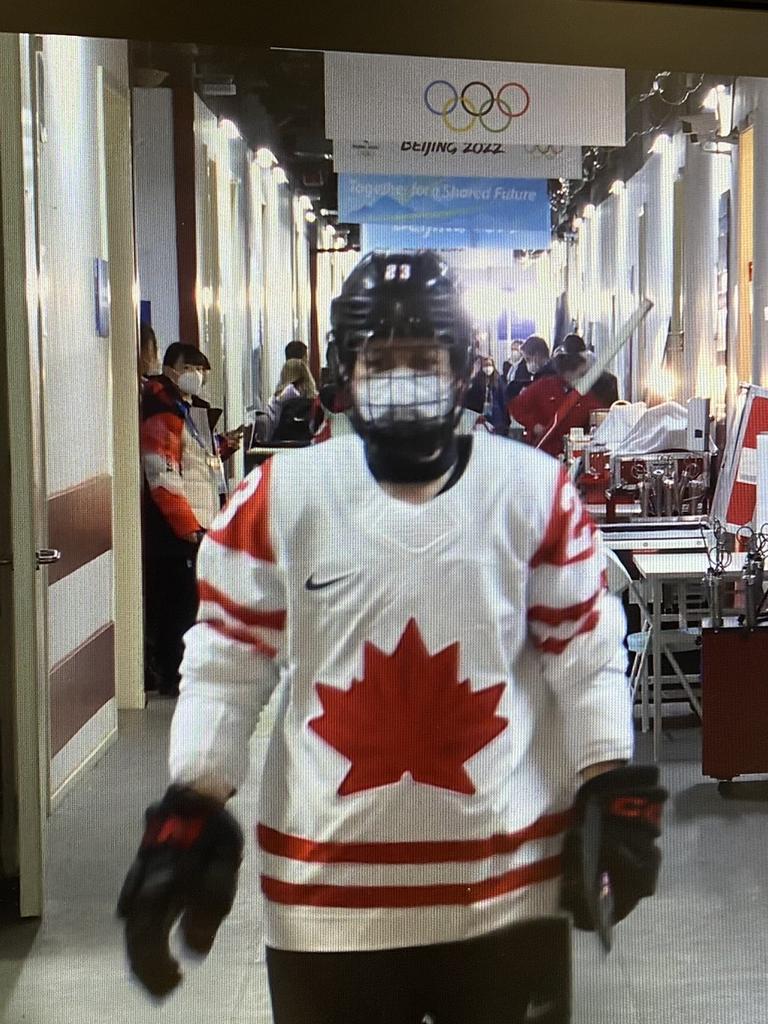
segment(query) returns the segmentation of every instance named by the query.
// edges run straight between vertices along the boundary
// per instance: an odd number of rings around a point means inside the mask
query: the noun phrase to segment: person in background
[[[138,364],[140,394],[144,390],[147,380],[160,372],[158,345],[154,330],[148,323],[141,321],[140,328],[139,359]]]
[[[293,340],[286,345],[284,351],[285,360],[298,359],[303,361],[308,364],[308,350],[306,344],[298,340]]]
[[[463,401],[464,408],[480,414],[486,426],[492,427],[492,432],[506,435],[509,425],[509,417],[506,407],[504,382],[496,369],[493,357],[486,355],[480,358],[479,370],[472,376]]]
[[[520,379],[509,383],[507,389],[507,399],[508,403],[519,396],[532,382],[546,376],[551,376],[555,373],[550,360],[550,352],[548,344],[542,337],[535,335],[530,335],[521,346],[525,371],[520,371]]]
[[[504,360],[501,373],[505,380],[511,380],[515,371],[523,359],[521,348],[523,341],[522,339],[514,339],[509,342],[508,357]]]
[[[590,416],[593,411],[603,407],[603,394],[592,389],[583,396],[559,419],[560,409],[576,383],[588,370],[594,361],[592,353],[588,352],[582,340],[578,337],[578,342],[572,340],[557,349],[551,362],[554,373],[540,377],[524,390],[509,406],[510,415],[525,428],[525,441],[556,457],[562,453],[564,438],[574,427],[589,431]]]
[[[242,429],[215,436],[214,426],[222,413],[200,397],[210,365],[206,356],[191,344],[173,343],[165,353],[161,375],[148,378],[142,396],[140,441],[144,484],[143,513],[145,617],[148,649],[152,656],[152,674],[144,685],[168,696],[177,696],[184,633],[192,626],[197,610],[195,567],[198,545],[226,498],[227,486],[222,462],[237,452]]]
[[[323,415],[322,425],[312,437],[312,444],[319,444],[329,440],[334,437],[355,433],[346,411],[351,407],[348,392],[333,380],[329,367],[324,367],[321,371],[321,384],[318,395]]]
[[[592,389],[594,396],[600,400],[600,408],[609,408],[619,399],[618,384],[616,376],[608,371],[603,371]],[[594,359],[593,350],[587,346],[583,338],[579,334],[571,333],[564,338],[560,349],[569,354],[586,353],[589,359]]]
[[[269,423],[267,440],[272,441],[309,441],[321,424],[323,415],[315,382],[306,362],[296,357],[287,360],[282,369],[275,392],[269,402],[266,410]]]
[[[507,401],[516,396],[532,379],[532,375],[528,369],[523,352],[524,341],[518,339],[510,342],[510,359],[506,362],[507,370],[503,374],[506,384],[506,397]]]

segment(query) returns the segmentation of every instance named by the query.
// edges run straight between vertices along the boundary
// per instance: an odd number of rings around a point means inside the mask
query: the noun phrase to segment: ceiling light
[[[241,134],[236,124],[230,118],[221,118],[218,123],[220,129],[228,140],[235,141],[242,139]]]
[[[314,223],[317,219],[316,214],[311,210],[307,210],[305,213],[305,220],[309,223]]]
[[[280,185],[288,183],[288,178],[283,168],[278,165],[273,168],[276,180]]]
[[[585,221],[589,219],[594,215],[596,211],[595,205],[591,203],[587,203],[584,208],[582,212],[582,217]]]
[[[300,209],[305,211],[312,209],[312,200],[305,194],[303,194],[298,197],[298,204]]]
[[[718,94],[718,90],[715,88],[711,88],[702,101],[702,109],[714,112],[717,110]]]
[[[277,164],[277,159],[270,149],[262,147],[256,151],[255,158],[258,165],[267,170]]]
[[[660,133],[655,139],[648,153],[657,154],[662,153],[670,141],[670,137],[664,133]]]
[[[620,179],[616,179],[610,187],[611,194],[618,196],[624,191],[625,187],[625,182]]]

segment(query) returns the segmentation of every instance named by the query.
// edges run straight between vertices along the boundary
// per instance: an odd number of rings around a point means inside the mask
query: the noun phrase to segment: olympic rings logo
[[[424,90],[424,103],[431,113],[441,118],[445,126],[454,133],[464,133],[469,131],[479,122],[488,132],[499,133],[506,131],[514,119],[523,116],[530,108],[531,98],[528,89],[519,82],[507,82],[495,92],[484,82],[477,80],[469,82],[459,93],[454,85],[446,80],[434,80]],[[466,123],[461,123],[451,116],[459,107],[467,117]],[[488,117],[494,109],[499,112],[492,118]]]
[[[537,145],[526,145],[525,148],[530,155],[537,155],[551,158],[560,155],[563,151],[564,147],[551,145],[547,146]]]

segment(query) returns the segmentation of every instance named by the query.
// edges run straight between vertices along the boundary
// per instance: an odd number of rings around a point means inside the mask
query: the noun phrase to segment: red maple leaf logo
[[[468,679],[458,683],[458,641],[433,655],[426,650],[415,620],[410,619],[393,653],[389,656],[370,643],[365,643],[363,680],[354,680],[349,690],[315,683],[324,713],[308,723],[313,731],[352,763],[337,792],[342,796],[397,782],[408,772],[414,781],[470,795],[476,790],[463,766],[466,761],[497,737],[507,727],[507,719],[494,715],[505,687],[504,682],[477,692],[471,691]]]

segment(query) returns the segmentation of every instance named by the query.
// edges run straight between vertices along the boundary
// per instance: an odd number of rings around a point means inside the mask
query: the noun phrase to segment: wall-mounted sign
[[[550,178],[582,179],[582,147],[540,145],[512,146],[499,142],[472,142],[467,140],[433,141],[404,140],[400,141],[338,140],[333,143],[334,170],[339,173],[406,174],[520,178]]]
[[[625,72],[621,69],[581,67],[336,52],[325,52],[325,91],[326,137],[334,140],[366,138],[393,141],[432,141],[483,142],[510,145],[530,144],[623,146],[625,142]]]

